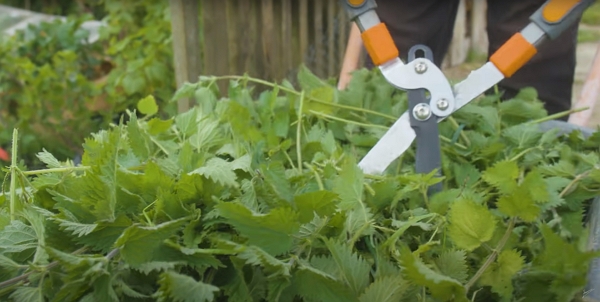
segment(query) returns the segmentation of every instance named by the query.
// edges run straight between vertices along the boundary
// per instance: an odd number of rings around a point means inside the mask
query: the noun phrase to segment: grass
[[[582,17],[581,23],[583,23],[589,25],[600,25],[600,1],[597,1],[585,11]]]
[[[584,28],[580,28],[578,34],[578,43],[593,42],[600,42],[600,31],[596,30],[588,29]]]

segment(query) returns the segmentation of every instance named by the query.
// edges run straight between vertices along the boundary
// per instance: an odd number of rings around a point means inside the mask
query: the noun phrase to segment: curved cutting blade
[[[410,124],[410,119],[407,111],[405,112],[390,128],[367,154],[358,164],[364,173],[374,175],[383,173],[391,163],[407,150],[415,139],[416,135]]]

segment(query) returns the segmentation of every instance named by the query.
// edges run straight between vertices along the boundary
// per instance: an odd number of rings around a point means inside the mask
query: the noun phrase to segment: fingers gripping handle
[[[520,32],[515,34],[494,53],[491,55],[490,60],[502,73],[506,77],[510,77],[519,69],[529,61],[537,52],[537,46],[544,42],[545,38],[554,39],[562,34],[565,30],[576,22],[582,14],[595,0],[549,0],[533,14],[530,18],[532,22]]]
[[[361,38],[366,49],[374,64],[378,66],[399,57],[399,52],[385,24],[380,22],[379,18],[374,10],[377,6],[374,0],[342,0],[342,4],[344,5],[349,16],[358,26],[361,32]]]

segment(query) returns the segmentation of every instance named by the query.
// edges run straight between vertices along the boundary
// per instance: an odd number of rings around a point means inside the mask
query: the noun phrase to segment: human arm
[[[350,32],[342,64],[338,85],[338,89],[341,90],[345,89],[351,79],[351,73],[358,68],[359,61],[363,44],[360,31],[356,23],[352,23]]]
[[[600,44],[597,49],[595,57],[581,92],[576,102],[573,106],[575,108],[587,107],[590,109],[571,114],[568,121],[570,123],[580,126],[589,127],[599,123],[592,121],[594,112],[598,109],[596,105],[600,98]]]

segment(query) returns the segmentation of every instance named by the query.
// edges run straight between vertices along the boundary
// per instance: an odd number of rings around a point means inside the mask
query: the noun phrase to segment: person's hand
[[[574,113],[569,116],[568,122],[579,126],[588,127],[594,127],[600,123],[600,121],[593,121],[593,116],[600,106],[597,105],[598,101],[600,98],[600,44],[597,49],[595,57],[581,92],[576,102],[573,106],[573,108],[577,108],[588,107],[589,109],[580,112]]]

